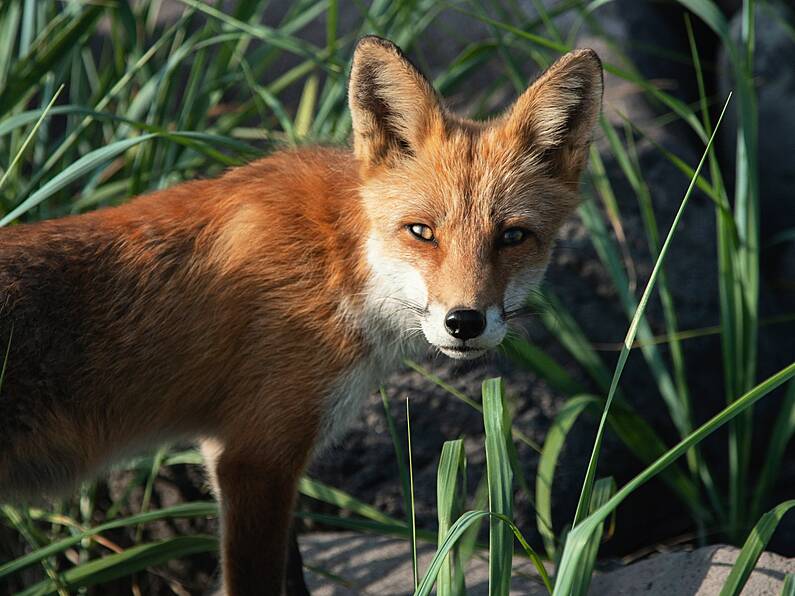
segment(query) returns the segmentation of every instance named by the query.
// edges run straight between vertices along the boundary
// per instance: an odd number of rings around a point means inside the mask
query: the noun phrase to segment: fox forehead
[[[519,223],[529,227],[543,242],[547,233],[553,234],[578,200],[576,190],[557,178],[549,175],[541,152],[530,151],[498,125],[479,125],[464,119],[454,123],[448,122],[428,134],[414,155],[381,165],[364,180],[363,196],[371,204],[370,212],[387,225],[398,226],[411,220],[442,228],[464,227],[477,229],[482,233]]]

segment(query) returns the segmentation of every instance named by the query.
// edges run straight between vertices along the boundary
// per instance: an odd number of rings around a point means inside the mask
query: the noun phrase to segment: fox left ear
[[[416,154],[424,139],[439,126],[443,126],[444,118],[441,103],[431,84],[408,59],[397,46],[387,40],[374,36],[367,36],[360,40],[355,49],[349,84],[349,103],[352,119],[355,155],[368,167],[396,157]]]
[[[603,89],[603,73],[601,61],[596,53],[591,48],[568,52],[549,68],[519,97],[507,115],[506,124],[508,132],[529,150],[537,153],[558,175],[570,179],[578,179],[587,159],[592,132],[601,109]]]

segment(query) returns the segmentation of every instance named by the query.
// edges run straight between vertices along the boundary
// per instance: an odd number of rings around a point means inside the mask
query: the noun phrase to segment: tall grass
[[[479,548],[477,527],[489,522],[490,594],[507,594],[516,537],[550,593],[585,594],[606,520],[640,485],[659,474],[690,513],[695,528],[745,546],[724,593],[737,594],[791,500],[766,512],[785,450],[795,428],[795,364],[762,381],[758,378],[759,278],[759,208],[756,101],[753,83],[754,1],[743,1],[741,38],[733,39],[726,19],[711,0],[677,0],[710,28],[726,49],[737,86],[730,107],[737,121],[735,172],[723,172],[712,142],[721,121],[712,122],[698,42],[686,21],[699,99],[692,107],[643,78],[632,66],[605,63],[605,71],[636,86],[704,143],[704,159],[695,165],[659,146],[660,156],[682,172],[683,203],[673,222],[658,221],[636,146],[639,138],[654,143],[635,121],[618,127],[605,117],[599,122],[603,151],[593,148],[585,188],[588,196],[578,213],[627,318],[628,329],[615,370],[610,371],[576,319],[549,288],[531,298],[542,323],[567,353],[564,363],[523,339],[508,339],[504,350],[518,365],[530,368],[567,399],[541,446],[512,424],[500,381],[486,381],[481,401],[459,392],[416,363],[407,364],[483,415],[487,469],[481,484],[487,503],[475,496],[473,510],[466,511],[466,461],[460,441],[447,443],[442,451],[437,482],[439,533],[414,528],[413,519],[395,519],[342,491],[305,477],[301,494],[355,514],[348,516],[299,511],[298,517],[349,529],[435,542],[439,549],[428,570],[415,568],[418,594],[429,594],[438,575],[438,594],[462,594],[467,559]],[[470,97],[472,117],[487,117],[496,97],[515,94],[527,85],[522,62],[545,66],[570,47],[574,32],[559,30],[556,17],[570,12],[579,28],[603,2],[563,1],[548,10],[538,1],[531,16],[515,2],[457,2],[448,5],[427,0],[380,0],[354,5],[360,14],[353,28],[341,30],[340,5],[336,0],[297,0],[276,23],[265,0],[240,0],[225,8],[197,0],[181,0],[185,11],[163,26],[158,18],[161,1],[91,3],[23,0],[0,5],[0,101],[0,226],[76,213],[118,203],[135,194],[198,176],[212,175],[275,148],[314,141],[344,142],[351,130],[344,89],[353,40],[366,32],[387,36],[410,51],[418,37],[452,11],[484,26],[489,34],[471,41],[433,82],[444,96],[462,90]],[[195,451],[166,451],[125,464],[132,479],[118,502],[99,512],[90,486],[49,510],[2,505],[0,520],[14,531],[27,553],[0,565],[0,584],[24,586],[23,594],[62,593],[124,577],[137,589],[139,574],[172,560],[217,549],[217,539],[203,535],[154,540],[140,529],[157,520],[214,518],[216,505],[199,502],[152,509],[150,496],[156,473],[175,465],[201,463]],[[712,201],[715,215],[722,357],[726,408],[699,427],[693,419],[694,392],[688,385],[688,370],[675,303],[664,261],[689,197],[696,188]],[[553,525],[551,502],[559,456],[576,421],[583,414],[601,417],[570,533]],[[616,191],[604,165],[613,158],[636,198],[654,268],[640,297],[635,289],[632,251],[625,241]],[[623,396],[619,378],[632,350],[637,350],[649,372],[649,387],[632,388],[660,396],[680,441],[671,447]],[[647,467],[623,488],[597,474],[601,441],[610,431]],[[763,465],[751,467],[753,404],[786,382],[779,414],[770,433]],[[552,575],[513,520],[515,491],[523,491],[532,504],[548,564],[560,563]],[[699,443],[724,423],[729,429],[726,453],[728,484],[718,484]],[[385,411],[397,458],[407,511],[412,508],[411,469],[385,396]],[[666,352],[643,313],[656,284],[662,310]],[[534,487],[517,460],[515,441],[541,453]],[[504,72],[488,85],[470,84],[485,65],[497,61]],[[144,490],[135,514],[122,516],[134,487]],[[308,28],[322,21],[321,33],[309,37]],[[582,370],[586,383],[571,373],[572,363]],[[107,537],[110,532],[126,541],[120,546]]]

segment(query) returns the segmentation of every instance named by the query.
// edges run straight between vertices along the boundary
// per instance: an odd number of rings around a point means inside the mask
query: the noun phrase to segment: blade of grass
[[[8,505],[0,505],[0,512],[8,521],[11,525],[28,544],[31,548],[35,549],[40,547],[43,540],[39,540],[34,532],[28,516],[24,513],[17,509]],[[53,592],[57,591],[60,596],[68,596],[68,592],[66,591],[64,581],[50,558],[44,558],[40,560],[41,565],[51,584]]]
[[[244,22],[229,15],[214,7],[195,0],[179,0],[183,3],[206,14],[215,19],[273,46],[312,61],[322,70],[332,72],[341,72],[343,68],[342,64],[328,55],[327,50],[318,48],[312,44],[280,30],[262,25],[255,25]]]
[[[14,560],[0,565],[0,579],[51,556],[62,552],[85,539],[104,532],[118,528],[134,526],[140,523],[148,523],[164,519],[195,518],[201,518],[211,516],[217,516],[218,512],[217,504],[212,502],[192,502],[135,515],[102,524],[49,544]]]
[[[795,500],[790,500],[782,503],[763,515],[751,531],[739,554],[737,559],[721,591],[719,596],[739,596],[754,568],[760,556],[776,529],[780,521],[785,514],[795,507]]]
[[[577,525],[584,519],[587,507],[590,502],[593,483],[604,430],[610,407],[622,372],[635,338],[636,332],[657,277],[679,222],[694,188],[695,180],[692,180],[685,194],[666,238],[660,250],[660,256],[656,261],[634,316],[630,324],[611,384],[600,423],[583,485],[574,520],[572,526],[576,529]],[[700,172],[730,100],[731,94],[725,103],[714,132],[710,138],[697,168],[696,173]]]
[[[708,140],[701,123],[691,109],[683,102],[656,87],[651,83],[643,78],[609,63],[603,63],[604,70],[609,73],[636,85],[653,97],[661,102],[674,112],[693,129],[696,134],[705,142]],[[512,33],[518,37],[540,47],[562,53],[570,51],[572,47],[564,43],[555,42],[541,36],[520,29],[513,25],[495,20],[489,17],[469,11],[456,5],[450,5],[451,8],[483,22]]]
[[[111,145],[92,151],[69,166],[62,172],[49,181],[0,220],[0,227],[4,226],[11,222],[81,176],[97,167],[102,165],[136,145],[156,137],[156,134],[146,134],[136,137],[117,142]]]
[[[559,554],[557,546],[562,542],[552,529],[551,508],[555,469],[569,432],[581,414],[587,412],[598,416],[604,409],[605,397],[591,395],[577,395],[566,401],[556,416],[546,436],[536,476],[536,488],[537,526],[544,542],[548,557],[553,561]],[[608,423],[613,431],[638,460],[648,465],[666,451],[666,446],[644,419],[625,403],[616,400],[609,415]],[[710,513],[699,503],[697,487],[677,465],[663,471],[662,478],[671,489],[693,513],[694,518],[709,521]]]
[[[579,577],[575,581],[576,587],[572,596],[586,596],[589,588],[594,569],[599,548],[604,531],[604,521],[597,526],[587,542],[577,573]],[[592,513],[607,502],[616,493],[616,486],[613,477],[601,478],[595,482],[590,511]]]
[[[510,439],[510,423],[504,397],[504,388],[501,378],[484,380],[482,389],[483,401],[483,414],[485,430],[486,467],[489,489],[489,507],[491,512],[511,518],[513,506],[513,474],[510,464],[507,443]],[[490,526],[489,579],[489,595],[494,596],[509,594],[513,552],[513,543],[510,529],[493,519]]]
[[[315,107],[317,99],[319,82],[317,75],[312,75],[307,78],[304,86],[296,113],[295,122],[295,131],[298,138],[305,138],[308,134],[312,124]]]
[[[531,294],[529,302],[540,311],[540,317],[545,326],[576,360],[596,383],[602,391],[607,392],[611,376],[609,371],[576,321],[553,291],[549,288],[545,288],[542,295]]]
[[[785,578],[781,593],[781,596],[795,596],[795,574],[790,573],[785,576]]]
[[[507,337],[501,345],[501,349],[514,361],[525,368],[533,371],[546,381],[554,389],[568,395],[584,392],[585,388],[578,382],[560,365],[543,350],[522,339]]]
[[[561,596],[570,595],[573,588],[576,569],[588,539],[594,529],[605,519],[630,495],[641,486],[671,465],[691,448],[775,389],[795,377],[795,362],[794,362],[762,382],[728,406],[659,458],[624,486],[603,506],[583,520],[568,535],[556,580],[554,594]]]
[[[411,498],[411,483],[401,442],[397,432],[396,424],[392,415],[388,398],[382,385],[379,389],[381,397],[388,429],[395,454],[398,472],[401,482],[401,490],[403,499],[404,511],[407,518],[407,525],[410,524]]]
[[[29,143],[32,141],[43,122],[47,117],[54,104],[65,86],[61,85],[55,93],[50,101],[44,109],[14,157],[14,158],[0,178],[0,190],[3,187],[10,173],[11,173],[22,156]]]
[[[466,479],[466,461],[462,439],[452,441],[446,441],[443,446],[439,462],[437,474],[437,506],[438,528],[438,548],[441,546],[454,521],[463,513],[463,506],[465,501]],[[465,581],[462,561],[458,549],[454,548],[447,557],[445,563],[442,567],[437,582],[437,596],[463,596],[465,592]]]
[[[387,515],[375,508],[359,500],[342,490],[327,485],[319,481],[304,476],[299,482],[299,492],[306,496],[351,512],[368,519],[387,525],[403,526],[408,528],[410,524]]]
[[[622,145],[614,128],[607,120],[603,118],[603,127],[612,150],[633,190],[639,203],[651,257],[655,260],[659,257],[659,233],[650,191],[643,178],[633,136],[630,129],[626,130],[627,149]],[[674,379],[683,417],[687,424],[687,434],[692,430],[692,416],[685,364],[685,360],[681,345],[677,337],[678,327],[676,312],[671,292],[669,290],[664,268],[659,274],[658,287],[667,333],[673,340],[669,343],[670,357],[673,367]],[[697,448],[688,455],[688,465],[692,474],[700,478],[715,509],[720,511],[722,507],[709,467]],[[704,520],[696,519],[697,523],[702,525]],[[703,534],[703,528],[699,531]]]
[[[403,361],[408,367],[417,372],[422,376],[462,401],[477,411],[482,414],[483,410],[479,403],[462,392],[456,389],[414,361],[408,359]],[[541,448],[536,441],[533,440],[520,430],[513,428],[512,433],[514,437],[538,453],[541,453]]]
[[[751,520],[758,518],[773,488],[781,466],[787,446],[790,442],[795,431],[795,382],[790,382],[781,403],[780,409],[773,427],[761,470],[753,495],[750,511]]]
[[[484,518],[488,518],[500,521],[509,527],[538,571],[541,579],[548,591],[552,593],[552,586],[548,575],[542,561],[525,539],[516,525],[507,517],[497,513],[486,511],[467,511],[452,526],[440,548],[436,552],[414,596],[429,596],[445,558],[470,527]]]
[[[557,537],[552,528],[552,491],[555,470],[559,456],[564,446],[569,431],[578,418],[589,406],[600,403],[598,399],[592,396],[576,396],[566,401],[556,416],[546,435],[541,456],[539,460],[536,479],[537,527],[543,541],[548,558],[554,561],[557,549]]]
[[[408,463],[410,486],[410,501],[411,533],[412,555],[413,587],[416,591],[419,581],[417,555],[417,539],[414,492],[413,462],[412,458],[411,431],[409,403],[409,399],[406,397],[406,423]]]
[[[71,588],[87,587],[111,581],[168,561],[194,554],[218,551],[218,541],[216,537],[197,535],[171,538],[161,541],[134,546],[122,552],[109,555],[74,567],[64,572],[61,576],[64,585]],[[50,579],[33,585],[17,594],[17,596],[31,596],[56,592],[56,586]]]
[[[399,521],[399,525],[386,524],[366,519],[358,519],[333,515],[316,513],[311,511],[297,511],[293,514],[299,518],[308,520],[330,526],[350,530],[361,533],[371,533],[383,536],[391,536],[407,540],[411,543],[412,535],[411,528]],[[430,543],[435,543],[437,538],[435,533],[418,528],[416,535],[417,539]]]
[[[70,55],[70,49],[78,46],[77,41],[91,29],[105,8],[95,5],[87,5],[76,17],[65,18],[63,28],[56,32],[50,31],[43,32],[34,44],[27,56],[13,64],[0,91],[0,114],[5,114],[28,98],[36,88],[36,83],[60,61]]]

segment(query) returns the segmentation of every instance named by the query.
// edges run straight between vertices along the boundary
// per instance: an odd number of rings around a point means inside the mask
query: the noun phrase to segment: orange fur
[[[537,279],[546,264],[557,229],[577,202],[576,186],[601,95],[601,69],[592,51],[570,54],[539,79],[503,118],[484,125],[447,114],[430,85],[391,43],[367,37],[358,45],[352,69],[350,101],[354,127],[354,156],[346,149],[312,148],[281,152],[211,180],[190,182],[134,200],[121,207],[3,230],[0,235],[0,343],[13,334],[4,386],[0,390],[0,416],[6,427],[0,439],[0,494],[18,496],[60,489],[100,470],[107,462],[141,446],[177,438],[200,438],[222,509],[224,588],[227,594],[280,593],[295,484],[319,438],[326,440],[334,424],[350,416],[345,407],[400,362],[400,355],[418,345],[407,337],[421,318],[427,339],[435,341],[424,326],[436,308],[506,308],[507,298]],[[496,247],[494,238],[513,225],[529,230],[529,237],[518,246]],[[433,227],[434,243],[423,243],[406,231],[414,222]],[[423,285],[425,305],[413,299]]]

